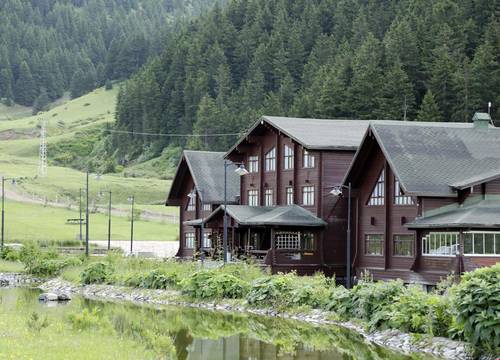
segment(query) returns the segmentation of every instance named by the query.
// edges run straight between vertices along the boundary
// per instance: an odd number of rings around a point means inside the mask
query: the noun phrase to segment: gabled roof
[[[193,179],[196,189],[201,192],[200,195],[205,203],[210,203],[219,204],[224,202],[224,152],[195,151],[185,150],[178,165],[174,179],[167,199],[167,203],[172,203],[181,196],[180,192],[183,184],[189,171]],[[227,197],[228,203],[238,203],[240,191],[240,178],[235,172],[236,166],[232,164],[227,167]]]
[[[261,206],[233,205],[227,205],[227,214],[234,219],[239,224],[245,226],[290,226],[313,227],[322,227],[326,225],[324,221],[317,217],[307,210],[297,205],[267,207]],[[224,206],[222,205],[204,220],[208,222],[220,214],[224,213]]]
[[[369,142],[375,140],[380,147],[393,172],[399,180],[404,192],[409,195],[455,197],[456,189],[470,182],[482,182],[481,173],[487,178],[491,176],[491,172],[497,172],[500,167],[500,129],[491,127],[487,128],[475,128],[472,123],[460,123],[372,122],[361,146],[356,154],[350,169],[344,180],[345,184],[354,179],[353,168],[364,166],[357,161],[362,161],[361,152],[367,151]]]
[[[412,222],[405,225],[409,228],[496,228],[500,227],[500,200],[485,200],[478,203],[461,207],[459,206],[444,212],[436,213],[433,215],[417,218]]]
[[[227,155],[234,151],[248,136],[252,134],[257,127],[266,123],[275,128],[306,148],[312,150],[356,150],[360,143],[369,124],[369,120],[347,120],[317,119],[286,117],[262,116],[236,143],[228,152]]]

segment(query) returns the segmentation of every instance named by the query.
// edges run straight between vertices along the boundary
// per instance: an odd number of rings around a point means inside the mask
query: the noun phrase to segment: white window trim
[[[248,171],[251,173],[258,173],[259,171],[259,159],[258,155],[252,155],[248,157]],[[254,168],[255,165],[255,170]]]
[[[455,254],[434,254],[424,253],[425,249],[425,239],[429,237],[431,234],[448,235],[455,235],[457,236],[455,245],[459,246],[460,244],[460,236],[459,232],[431,232],[425,236],[422,237],[422,244],[421,255],[424,257],[442,257],[453,258],[457,256],[456,251]]]
[[[268,150],[264,156],[264,168],[265,172],[271,172],[276,171],[276,147],[274,147],[269,150]]]
[[[315,206],[315,197],[316,195],[315,190],[315,186],[313,185],[305,185],[307,186],[302,186],[302,205],[305,206]],[[306,193],[308,194],[307,198],[311,197],[311,201],[310,203],[305,201],[306,200],[305,191],[306,188],[311,188],[312,190],[313,191]]]
[[[493,246],[495,254],[475,254],[474,251],[474,240],[473,238],[472,245],[473,253],[469,254],[470,253],[465,253],[465,237],[464,239],[464,249],[463,256],[466,257],[500,257],[500,254],[496,254],[497,251],[496,246],[496,239],[494,239],[493,244]],[[490,234],[499,235],[500,237],[500,232],[496,231],[479,231],[475,230],[477,231],[471,231],[463,232],[464,236],[466,234]],[[483,250],[485,247],[485,239],[483,236]]]
[[[264,194],[264,206],[274,206],[274,194],[273,189],[265,189]],[[270,204],[268,201],[270,198]]]
[[[304,149],[303,150],[303,168],[305,168],[310,169],[315,168],[316,163],[315,162],[315,156],[311,154],[308,150]]]
[[[194,249],[196,240],[196,236],[194,232],[186,232],[184,235],[184,245],[185,249]],[[192,246],[188,246],[188,236],[189,234],[189,238],[190,242],[192,239]]]
[[[288,205],[292,205],[295,203],[295,199],[294,188],[290,186],[285,188],[286,204]],[[291,196],[291,199],[289,199],[289,196]],[[288,191],[291,190],[290,192]],[[292,201],[289,201],[290,200]]]
[[[249,206],[259,206],[259,191],[256,189],[251,189],[247,191],[247,201]],[[256,199],[256,201],[255,203],[250,201],[251,197],[252,199]],[[252,192],[252,196],[251,194]]]
[[[284,146],[283,169],[286,170],[290,170],[294,169],[294,163],[295,159],[294,158],[295,156],[293,147],[286,144]]]

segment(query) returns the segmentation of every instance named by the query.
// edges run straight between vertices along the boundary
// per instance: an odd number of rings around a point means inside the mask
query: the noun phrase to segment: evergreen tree
[[[431,90],[428,90],[424,98],[420,108],[417,115],[417,120],[425,122],[440,122],[444,120],[433,94]]]
[[[4,68],[0,70],[0,99],[2,98],[11,100],[13,99],[12,80],[12,75],[9,69]]]
[[[392,67],[386,73],[381,91],[380,106],[380,115],[377,117],[388,119],[402,120],[406,117],[407,120],[413,118],[415,107],[415,97],[412,85],[400,62],[396,61]]]
[[[32,75],[29,67],[26,61],[23,61],[20,66],[19,75],[15,85],[15,101],[21,105],[30,106],[32,105],[35,99],[37,92],[35,82]]]
[[[50,100],[47,92],[45,88],[42,88],[40,93],[36,99],[33,105],[33,112],[32,110],[33,116],[37,114],[41,111],[46,111],[50,102]]]

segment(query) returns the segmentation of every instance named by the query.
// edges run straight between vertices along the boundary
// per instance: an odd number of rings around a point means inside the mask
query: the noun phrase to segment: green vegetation
[[[38,242],[39,244],[66,245],[78,244],[79,226],[66,224],[67,219],[79,219],[79,211],[63,208],[47,207],[40,205],[7,201],[6,206],[6,225],[5,234],[7,242],[15,243]],[[156,240],[175,241],[178,236],[178,225],[171,222],[147,221],[143,218],[134,222],[134,239],[139,240]],[[106,240],[108,231],[108,214],[97,213],[90,215],[90,230],[89,234],[91,240]],[[112,216],[112,240],[130,240],[130,219],[126,216]]]
[[[403,120],[405,113],[407,120],[440,121],[470,121],[475,110],[487,111],[487,102],[499,103],[500,25],[497,5],[492,0],[413,0],[373,2],[362,0],[295,0],[291,1],[267,0],[231,0],[222,8],[216,7],[166,40],[162,56],[151,60],[125,84],[118,97],[116,126],[117,130],[199,134],[237,133],[247,129],[261,114],[305,117]],[[233,144],[238,136],[182,138],[157,138],[114,133],[107,153],[118,161],[124,158],[136,158],[151,152],[158,156],[167,145],[225,151]],[[492,119],[500,118],[500,107],[492,107]]]
[[[27,106],[36,105],[35,109],[40,110],[50,101],[61,97],[65,90],[70,90],[72,97],[78,97],[104,84],[111,79],[123,79],[128,77],[160,49],[165,35],[179,21],[195,15],[213,4],[212,0],[167,1],[159,0],[140,0],[132,1],[110,0],[79,1],[53,0],[28,1],[18,0],[5,0],[0,3],[0,99],[9,105],[13,102]]]

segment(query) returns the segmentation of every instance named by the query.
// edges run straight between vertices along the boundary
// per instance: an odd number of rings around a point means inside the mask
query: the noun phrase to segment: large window
[[[288,145],[284,145],[284,169],[293,169],[294,167],[294,151],[292,147]]]
[[[206,211],[212,211],[212,205],[210,204],[204,204],[203,206],[203,210]]]
[[[455,256],[457,252],[459,243],[459,232],[432,232],[422,238],[422,254],[432,256]]]
[[[276,149],[273,147],[272,149],[268,151],[265,155],[265,171],[275,171],[276,167]]]
[[[464,255],[500,255],[500,232],[490,232],[473,231],[469,232],[464,232]]]
[[[185,234],[185,248],[188,249],[193,249],[194,247],[195,240],[195,236],[194,232],[188,232],[186,233]]]
[[[204,232],[203,241],[202,247],[205,248],[210,248],[212,247],[211,240],[211,234],[207,232]]]
[[[375,185],[367,204],[370,205],[384,205],[385,187],[384,170],[382,170]]]
[[[259,201],[258,196],[259,198],[258,190],[254,189],[252,190],[248,190],[248,205],[251,206],[259,206]]]
[[[368,255],[383,255],[384,238],[384,234],[366,234],[365,237],[365,254]]]
[[[195,211],[196,207],[196,193],[193,191],[192,191],[189,197],[187,208],[187,211]]]
[[[303,187],[302,188],[302,204],[306,206],[313,206],[314,204],[314,199],[315,195],[314,186],[305,186]]]
[[[249,156],[248,159],[248,171],[251,173],[256,173],[258,172],[259,164],[258,156]]]
[[[315,166],[315,157],[308,152],[308,151],[304,149],[303,152],[303,167],[306,168],[314,168]]]
[[[286,203],[287,205],[291,205],[294,204],[294,191],[293,187],[287,187],[286,190]]]
[[[303,233],[296,231],[284,231],[275,233],[275,245],[277,249],[289,249],[311,251],[315,250],[316,243],[315,242],[315,234],[310,232]]]
[[[264,194],[264,198],[265,206],[273,206],[274,204],[273,194],[273,190],[271,189],[266,189]]]
[[[393,256],[408,256],[410,257],[414,255],[414,235],[394,235],[393,240]]]
[[[395,177],[394,178],[394,204],[397,205],[414,205],[414,202],[411,196],[404,195],[401,188],[399,180]]]

